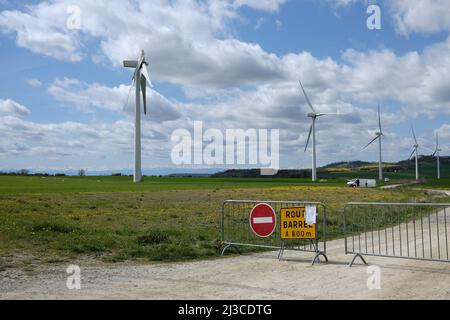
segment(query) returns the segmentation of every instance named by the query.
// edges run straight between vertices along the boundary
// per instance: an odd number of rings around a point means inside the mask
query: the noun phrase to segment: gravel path
[[[45,270],[40,270],[36,276],[4,277],[0,280],[0,298],[5,299],[450,299],[450,264],[444,263],[369,257],[368,262],[381,268],[381,289],[370,290],[367,286],[367,267],[359,264],[350,269],[347,265],[351,257],[343,254],[343,240],[328,242],[330,263],[311,266],[310,261],[311,256],[306,253],[286,253],[285,257],[290,260],[278,261],[276,252],[271,252],[214,260],[175,264],[149,265],[128,265],[124,264],[104,265],[82,264],[87,262],[72,261],[80,264],[82,279],[81,290],[67,290],[66,285],[66,265],[52,266]]]

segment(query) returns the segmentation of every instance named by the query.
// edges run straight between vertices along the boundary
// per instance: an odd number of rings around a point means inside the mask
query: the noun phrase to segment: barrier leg
[[[284,241],[282,241],[281,244],[280,250],[278,254],[278,260],[280,261],[282,260],[282,256],[284,252]]]
[[[226,244],[223,249],[221,253],[221,256],[223,256],[227,248],[231,246],[231,244]]]
[[[314,265],[316,262],[320,263],[320,256],[323,256],[325,260],[326,263],[328,263],[328,259],[325,253],[321,251],[320,251],[318,252],[317,252],[312,261],[312,265]]]
[[[367,264],[367,263],[361,254],[357,253],[358,254],[355,254],[351,261],[349,265],[349,267],[352,267],[357,257],[359,257],[366,266]]]

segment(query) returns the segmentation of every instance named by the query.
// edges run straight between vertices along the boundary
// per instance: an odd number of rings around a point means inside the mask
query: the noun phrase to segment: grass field
[[[217,257],[219,242],[219,208],[225,199],[286,200],[321,201],[328,206],[329,229],[331,236],[339,236],[341,224],[339,209],[348,201],[434,201],[433,196],[424,192],[405,189],[382,190],[376,189],[353,189],[341,186],[345,181],[339,180],[313,185],[306,180],[286,179],[220,179],[198,178],[147,178],[143,184],[134,185],[129,177],[79,177],[49,178],[0,176],[0,270],[17,264],[17,257],[23,256],[41,262],[54,262],[81,256],[87,256],[110,262],[129,260],[162,261],[173,261]]]
[[[247,188],[267,188],[285,186],[308,186],[312,185],[310,179],[272,178],[245,178],[240,179],[232,178],[211,178],[205,177],[197,178],[175,177],[146,177],[142,183],[138,184],[134,184],[131,177],[122,176],[118,177],[107,176],[93,177],[51,177],[29,176],[0,176],[0,194],[49,193],[104,192],[149,192],[175,190],[224,189]],[[331,181],[323,182],[319,183],[320,186],[341,186],[345,185],[345,179],[338,178]]]
[[[450,190],[450,178],[446,178],[444,179],[430,179],[426,180],[426,182],[422,184],[422,187],[428,188],[439,189],[443,189]]]

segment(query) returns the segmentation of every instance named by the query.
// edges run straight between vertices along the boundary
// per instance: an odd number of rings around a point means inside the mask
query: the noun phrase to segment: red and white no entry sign
[[[274,209],[269,205],[265,203],[260,203],[255,206],[251,211],[249,219],[249,223],[252,230],[256,235],[263,238],[268,237],[274,232],[276,225],[276,215]]]

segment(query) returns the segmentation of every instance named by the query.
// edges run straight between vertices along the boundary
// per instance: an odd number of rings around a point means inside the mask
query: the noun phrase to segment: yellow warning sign
[[[316,224],[306,224],[305,211],[305,207],[294,207],[292,208],[282,208],[280,213],[281,227],[281,239],[316,239]]]

